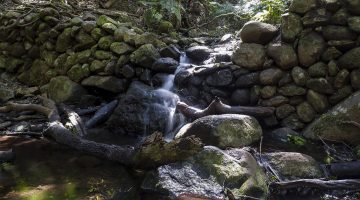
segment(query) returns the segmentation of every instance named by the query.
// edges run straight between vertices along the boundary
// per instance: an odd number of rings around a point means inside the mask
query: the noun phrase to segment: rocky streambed
[[[356,179],[346,182],[320,182],[341,179],[354,179],[359,177],[358,163],[360,110],[359,73],[360,68],[358,2],[353,0],[322,2],[293,0],[288,13],[283,15],[281,27],[259,22],[247,22],[237,34],[228,34],[220,38],[188,38],[172,33],[150,33],[131,24],[123,18],[113,19],[107,16],[86,15],[81,17],[60,16],[57,9],[46,7],[23,16],[20,11],[7,11],[1,19],[0,58],[1,79],[0,92],[1,107],[10,102],[39,104],[39,94],[54,100],[60,107],[63,102],[76,112],[85,123],[87,135],[79,137],[85,140],[124,147],[130,145],[132,149],[149,145],[162,135],[169,142],[196,136],[204,147],[185,158],[146,169],[139,166],[132,168],[109,162],[101,156],[95,157],[73,151],[67,147],[58,145],[43,138],[43,132],[47,127],[47,119],[33,112],[0,112],[0,129],[7,135],[16,134],[25,138],[1,136],[0,152],[12,149],[16,156],[12,163],[0,164],[0,194],[3,199],[293,199],[358,199]],[[196,113],[201,111],[218,98],[226,108],[269,108],[274,112],[269,116],[252,116],[235,113],[202,116],[197,119],[185,118],[177,107],[180,100]],[[160,160],[163,150],[172,156],[181,150],[193,147],[180,142],[172,152],[161,148],[146,153],[153,155],[147,163]],[[295,187],[283,187],[277,184],[301,179],[317,180],[316,184],[301,183]],[[345,172],[337,170],[345,162],[345,167],[356,166]],[[99,117],[95,121],[93,115],[100,107]],[[64,123],[67,128],[75,133],[77,129]],[[14,27],[6,28],[12,22],[16,22]],[[325,184],[338,184],[329,188]]]

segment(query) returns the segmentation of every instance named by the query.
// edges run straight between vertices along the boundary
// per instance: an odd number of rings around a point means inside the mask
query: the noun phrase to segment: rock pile
[[[199,66],[185,70],[189,73],[178,73],[177,85],[181,88],[184,94],[195,99],[201,99],[206,106],[216,96],[233,105],[240,105],[267,106],[276,107],[276,120],[265,120],[268,125],[281,125],[296,130],[303,130],[306,125],[360,88],[360,31],[359,0],[333,1],[325,1],[321,4],[315,0],[304,1],[300,0],[293,0],[288,12],[282,16],[282,23],[280,29],[272,25],[253,21],[246,23],[241,30],[239,35],[242,41],[237,45],[232,56],[232,63],[221,63],[211,70],[198,70]]]
[[[159,73],[172,73],[179,59],[180,53],[174,45],[169,46],[158,39],[158,35],[146,32],[121,19],[117,21],[104,15],[98,17],[91,15],[86,15],[82,18],[78,17],[68,18],[60,15],[58,11],[50,7],[45,7],[23,15],[16,11],[9,11],[1,14],[0,21],[0,70],[15,74],[19,81],[29,86],[39,86],[43,93],[47,93],[55,102],[78,102],[90,89],[94,89],[110,93],[117,94],[126,92],[131,82],[139,80],[150,85],[154,74]],[[3,101],[9,98],[2,98]]]

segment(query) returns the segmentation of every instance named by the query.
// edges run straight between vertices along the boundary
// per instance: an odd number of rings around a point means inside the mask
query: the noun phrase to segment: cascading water
[[[182,53],[180,59],[179,65],[176,70],[174,74],[164,76],[163,80],[162,81],[162,86],[154,91],[154,95],[158,96],[158,95],[162,97],[161,99],[163,99],[162,105],[168,108],[169,113],[164,136],[165,140],[172,140],[174,137],[176,132],[185,122],[185,118],[181,114],[177,115],[176,114],[176,106],[179,101],[180,101],[180,97],[174,92],[175,87],[174,86],[174,79],[177,72],[183,67],[187,64],[191,63],[185,53]]]

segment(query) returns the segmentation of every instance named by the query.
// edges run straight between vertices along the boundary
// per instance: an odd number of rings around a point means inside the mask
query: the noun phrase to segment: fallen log
[[[43,134],[46,138],[53,140],[59,144],[65,145],[84,153],[120,163],[127,166],[144,169],[151,168],[183,160],[201,151],[204,146],[201,141],[193,136],[189,137],[176,139],[170,142],[166,142],[160,133],[155,133],[146,138],[144,141],[137,146],[121,146],[99,143],[82,138],[74,134],[61,123],[61,119],[58,113],[55,103],[51,100],[43,98],[43,105],[23,104],[10,103],[3,107],[0,107],[0,112],[32,110],[47,116],[50,122],[48,127]]]
[[[336,163],[332,163],[329,168],[331,175],[338,177],[346,178],[351,177],[360,177],[360,161],[353,161],[351,162],[346,162]]]
[[[81,137],[87,135],[86,130],[82,121],[81,117],[75,112],[69,109],[66,105],[62,104],[60,106],[61,111],[65,113],[70,123],[69,126],[67,123],[66,125],[71,129],[75,129],[77,134]]]
[[[274,114],[275,108],[271,107],[255,107],[235,106],[231,106],[223,103],[220,99],[221,98],[216,98],[216,99],[212,101],[208,107],[202,110],[194,107],[190,106],[183,102],[179,102],[177,105],[177,110],[179,110],[184,116],[192,119],[196,119],[209,115],[232,114],[241,114],[248,115],[259,118],[264,118],[272,116]]]
[[[92,128],[101,123],[105,122],[111,115],[115,109],[118,103],[118,100],[113,100],[113,101],[100,108],[94,115],[93,117],[86,122],[85,127],[88,128]]]
[[[360,179],[353,179],[335,180],[331,180],[311,179],[299,179],[301,180],[288,181],[278,182],[274,182],[270,184],[270,188],[272,189],[279,190],[285,190],[301,188],[312,188],[320,190],[360,190]]]

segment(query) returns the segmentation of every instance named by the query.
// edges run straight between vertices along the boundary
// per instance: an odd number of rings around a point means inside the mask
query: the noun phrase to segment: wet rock
[[[165,47],[160,50],[160,55],[163,57],[169,57],[174,59],[178,61],[180,61],[181,53],[179,49],[174,45],[170,45],[167,47]]]
[[[314,64],[309,67],[308,72],[311,77],[325,77],[327,73],[327,68],[328,68],[326,64],[322,62],[318,62]]]
[[[354,70],[352,71],[350,76],[351,82],[352,87],[355,89],[360,89],[360,69],[356,70]]]
[[[126,54],[133,52],[135,49],[131,46],[123,42],[115,42],[111,44],[110,49],[113,52],[119,55]]]
[[[281,95],[288,96],[298,96],[305,95],[306,93],[306,89],[302,87],[291,84],[287,85],[286,85],[278,89],[278,91]]]
[[[206,82],[208,84],[212,86],[225,86],[229,85],[232,81],[233,80],[233,76],[231,70],[229,69],[222,69],[224,70],[220,70],[215,73],[214,73],[207,77]]]
[[[251,70],[257,70],[262,69],[263,65],[264,65],[265,61],[266,54],[264,46],[263,46],[259,44],[249,43],[240,43],[236,49],[233,54],[232,60],[235,64]]]
[[[133,81],[124,96],[119,99],[119,104],[110,118],[107,122],[107,125],[116,133],[121,133],[132,134],[141,136],[151,134],[156,131],[166,132],[166,130],[170,114],[169,106],[174,106],[179,99],[177,96],[170,92],[165,90],[154,90],[149,86],[137,81]]]
[[[280,119],[283,119],[287,117],[291,114],[295,112],[297,110],[294,107],[289,104],[286,104],[282,105],[276,108],[276,117]]]
[[[356,17],[352,17],[348,18],[348,24],[350,29],[357,32],[360,32],[360,17],[358,16],[354,16]]]
[[[308,79],[309,79],[309,75],[308,74],[305,70],[300,67],[294,67],[291,72],[291,74],[292,78],[297,85],[301,86],[305,86]]]
[[[259,124],[255,118],[248,116],[244,115],[228,114],[223,115],[213,115],[204,117],[196,120],[188,126],[184,126],[178,133],[176,137],[186,137],[192,135],[194,135],[202,140],[203,143],[207,145],[213,145],[221,148],[234,147],[243,147],[248,145],[260,139],[262,134],[262,130]]]
[[[350,69],[358,69],[360,66],[360,47],[356,48],[355,48],[349,51],[339,58],[341,59],[338,60],[338,64],[341,68]]]
[[[179,62],[172,58],[168,57],[166,58],[159,58],[152,66],[152,70],[156,71],[157,72],[161,72],[173,74],[176,70],[179,64]]]
[[[334,84],[333,82],[334,87],[338,89],[339,88],[343,87],[344,86],[349,82],[350,78],[350,72],[348,70],[344,69],[340,71],[336,76],[334,80]]]
[[[267,49],[267,53],[275,62],[279,67],[286,70],[286,69],[290,69],[298,65],[298,60],[295,51],[291,45],[282,43],[273,43],[269,44]]]
[[[95,75],[87,78],[82,81],[81,84],[84,86],[99,88],[113,93],[117,93],[124,92],[126,89],[126,81],[117,78],[113,76],[101,76]]]
[[[124,65],[121,71],[121,74],[126,78],[131,78],[135,76],[135,69],[129,65],[125,65],[125,67]]]
[[[331,13],[326,10],[325,8],[321,8],[321,9],[314,10],[307,12],[303,18],[302,17],[303,25],[306,27],[312,27],[323,26],[328,24],[331,18]]]
[[[283,41],[288,42],[293,42],[303,29],[301,18],[299,15],[292,13],[285,13],[287,14],[283,14],[281,20],[281,36]]]
[[[130,58],[131,62],[140,66],[147,68],[151,68],[154,62],[159,58],[160,58],[160,55],[156,48],[151,44],[145,44],[140,47],[130,55]]]
[[[307,179],[319,178],[323,177],[323,173],[318,163],[311,157],[307,155],[295,152],[278,152],[274,153],[268,153],[264,155],[265,159],[268,160],[269,164],[278,172],[281,177],[285,178],[285,180]]]
[[[277,85],[279,81],[282,77],[283,76],[283,72],[280,69],[276,68],[269,68],[271,69],[267,69],[261,72],[259,76],[260,83],[264,85]]]
[[[56,103],[71,102],[78,102],[81,98],[81,96],[86,94],[86,92],[82,86],[70,80],[68,77],[64,76],[57,76],[59,77],[52,78],[49,84],[49,87],[47,92],[50,99],[54,100]]]
[[[246,23],[245,23],[241,30],[240,31],[240,36],[242,41],[246,43],[253,43],[262,44],[264,45],[268,43],[274,38],[277,33],[277,28],[273,25],[261,22],[254,21],[250,21]]]
[[[352,87],[350,86],[346,86],[342,88],[341,88],[334,93],[334,94],[329,97],[329,101],[331,105],[334,105],[338,103],[342,100],[351,95],[353,91]]]
[[[315,117],[315,112],[311,105],[307,102],[302,102],[304,103],[299,104],[296,109],[297,111],[298,117],[299,115],[300,120],[306,123],[311,122]]]
[[[312,79],[309,79],[307,82],[306,86],[311,89],[317,92],[324,94],[330,94],[334,93],[334,90],[332,86],[328,81],[327,79],[323,78],[316,78]]]
[[[13,90],[5,88],[0,88],[0,102],[6,102],[11,99],[15,97],[15,94]]]
[[[233,39],[233,35],[231,34],[226,34],[222,36],[219,42],[220,44],[224,44],[229,42]]]
[[[237,105],[248,105],[250,102],[250,91],[247,89],[238,89],[234,91],[231,96],[231,100],[230,100],[232,104]]]
[[[209,57],[212,51],[211,49],[205,46],[193,46],[195,47],[191,47],[186,50],[186,55],[190,58],[197,62],[201,62],[207,60]]]
[[[356,15],[360,15],[360,1],[358,0],[346,0],[345,3],[346,1],[346,6],[349,11],[353,14]]]
[[[255,72],[254,73],[250,73],[245,75],[239,76],[235,83],[236,87],[243,88],[247,88],[256,85],[260,83],[259,77],[259,73]]]
[[[323,113],[329,107],[329,103],[326,95],[321,94],[316,92],[312,90],[308,90],[307,96],[307,100],[315,110],[318,113]]]
[[[225,152],[215,147],[206,146],[203,151],[184,161],[162,166],[147,174],[141,186],[142,190],[153,193],[169,196],[174,199],[191,199],[195,197],[203,199],[225,199],[226,197],[223,188],[226,187],[235,199],[241,198],[244,196],[249,196],[262,199],[266,198],[268,193],[266,176],[250,153],[240,149],[236,149]]]
[[[317,1],[315,0],[293,0],[291,3],[290,8],[289,6],[289,11],[301,14],[304,14],[312,9],[316,8],[317,6]]]
[[[318,140],[320,137],[324,139],[334,141],[345,142],[351,144],[360,144],[359,131],[357,127],[348,122],[352,121],[356,123],[360,123],[360,104],[359,106],[360,98],[360,92],[358,91],[342,102],[334,107],[311,124],[308,126],[304,132],[304,136],[313,139]]]
[[[355,40],[357,37],[357,35],[347,27],[343,26],[337,26],[331,25],[323,28],[323,36],[324,36],[326,40]]]
[[[76,64],[78,65],[74,65],[67,73],[68,77],[72,80],[78,83],[82,80],[90,75],[90,71],[89,66],[88,64],[82,64],[84,65]]]
[[[284,104],[287,104],[289,101],[289,99],[283,96],[276,96],[270,99],[261,101],[260,104],[260,105],[265,106],[272,107],[276,107],[280,106]]]
[[[299,42],[298,51],[298,55],[300,64],[304,66],[309,66],[313,64],[320,59],[320,57],[325,49],[325,42],[321,35],[318,34],[314,32],[311,32],[307,34],[300,38]]]

